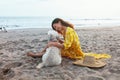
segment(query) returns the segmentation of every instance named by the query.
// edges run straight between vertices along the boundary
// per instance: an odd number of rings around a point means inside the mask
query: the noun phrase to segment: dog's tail
[[[39,65],[35,67],[38,69],[42,69],[40,68],[44,67],[44,63],[40,63],[41,64],[37,64]]]

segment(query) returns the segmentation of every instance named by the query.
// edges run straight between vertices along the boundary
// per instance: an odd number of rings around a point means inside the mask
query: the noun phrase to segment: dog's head
[[[59,35],[56,31],[52,30],[48,31],[48,41],[57,41],[59,37]]]

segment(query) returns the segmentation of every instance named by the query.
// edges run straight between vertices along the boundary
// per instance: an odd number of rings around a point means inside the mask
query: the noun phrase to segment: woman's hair
[[[73,24],[72,24],[68,22],[63,20],[64,19],[59,18],[55,18],[52,22],[52,25],[51,25],[54,31],[55,29],[53,26],[54,23],[56,23],[60,22],[63,26],[72,28],[73,30],[74,28]]]

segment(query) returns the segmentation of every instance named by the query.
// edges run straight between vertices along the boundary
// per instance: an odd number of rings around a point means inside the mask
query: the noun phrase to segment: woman
[[[80,59],[84,57],[85,55],[82,51],[80,44],[78,35],[77,34],[74,29],[74,26],[71,24],[59,18],[55,18],[57,19],[54,19],[51,26],[52,26],[53,30],[54,30],[56,31],[64,37],[64,41],[60,40],[58,41],[60,42],[49,42],[42,52],[36,53],[38,54],[35,54],[31,52],[30,52],[26,55],[33,57],[40,57],[45,53],[46,49],[47,48],[51,46],[53,46],[57,47],[61,49],[61,54],[64,58],[65,57],[72,59]],[[89,55],[96,56],[98,57],[99,56],[95,54],[95,55],[93,54],[91,54]]]

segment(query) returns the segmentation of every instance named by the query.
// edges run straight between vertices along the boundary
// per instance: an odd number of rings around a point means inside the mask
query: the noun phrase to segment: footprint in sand
[[[41,41],[39,39],[35,39],[30,42],[32,43],[39,43]]]
[[[11,69],[6,69],[8,68],[4,69],[6,68],[0,68],[0,80],[7,80],[15,76],[15,72]]]
[[[24,45],[24,48],[30,49],[35,48],[29,45]]]
[[[12,62],[14,63],[9,63],[2,68],[0,68],[0,80],[7,80],[15,76],[15,72],[11,69],[14,68],[19,67],[23,64],[20,62]]]
[[[0,61],[0,67],[3,66],[3,63],[4,62]]]
[[[9,77],[9,79],[15,76],[15,72],[11,69],[6,69],[2,68],[4,69],[0,69],[0,79],[3,78],[2,80],[7,80]]]
[[[112,73],[120,74],[120,66],[119,65],[111,67],[112,68],[108,70]]]
[[[0,55],[3,55],[5,53],[0,52]]]
[[[6,69],[14,68],[19,67],[22,65],[22,62],[12,62],[14,63],[9,63],[3,67]]]
[[[84,80],[106,80],[102,77],[98,76],[93,75],[95,76],[88,76],[82,77],[79,79]]]

